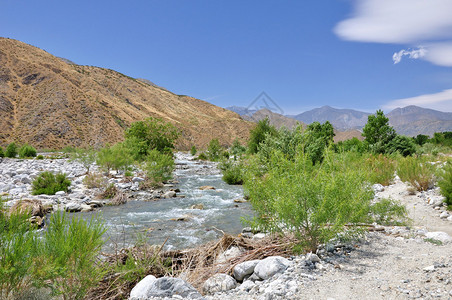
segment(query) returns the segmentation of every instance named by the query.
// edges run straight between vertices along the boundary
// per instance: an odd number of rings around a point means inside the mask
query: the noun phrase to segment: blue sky
[[[393,108],[412,104],[452,112],[452,16],[452,0],[411,0],[253,1],[171,0],[97,1],[3,0],[0,15],[0,36],[16,39],[33,45],[79,64],[110,68],[136,78],[145,78],[178,94],[184,94],[205,100],[219,106],[248,106],[263,90],[289,115],[324,105],[340,108],[352,108],[372,112],[382,107],[386,112]]]

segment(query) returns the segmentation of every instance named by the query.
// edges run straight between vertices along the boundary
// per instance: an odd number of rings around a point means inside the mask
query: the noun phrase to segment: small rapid
[[[237,234],[241,232],[243,225],[240,218],[252,215],[250,203],[235,203],[234,200],[243,198],[243,190],[241,186],[229,185],[222,181],[222,176],[215,163],[199,161],[194,160],[190,155],[183,153],[176,153],[176,166],[174,177],[175,183],[173,188],[180,190],[175,198],[148,201],[136,200],[129,200],[126,204],[118,206],[108,206],[102,207],[100,214],[107,227],[107,246],[113,249],[132,245],[138,240],[145,240],[151,244],[160,245],[165,242],[164,249],[169,250],[190,248],[221,237],[222,233]],[[210,186],[216,189],[200,190],[201,186]],[[203,207],[198,209],[193,207]],[[94,213],[88,213],[87,216]]]

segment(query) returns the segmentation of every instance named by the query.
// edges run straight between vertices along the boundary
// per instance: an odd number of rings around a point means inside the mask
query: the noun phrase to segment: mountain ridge
[[[0,38],[0,129],[0,144],[4,145],[11,142],[28,143],[40,148],[61,148],[65,146],[93,146],[98,147],[123,140],[123,132],[131,123],[150,117],[159,117],[176,125],[181,131],[181,137],[178,142],[178,148],[187,149],[193,145],[204,148],[212,138],[218,138],[222,144],[231,144],[235,137],[244,140],[248,137],[249,131],[253,124],[244,120],[237,114],[204,101],[187,96],[179,96],[165,89],[133,78],[109,69],[71,64],[41,49],[12,39]]]

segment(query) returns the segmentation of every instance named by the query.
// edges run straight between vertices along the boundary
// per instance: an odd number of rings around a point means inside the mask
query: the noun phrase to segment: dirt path
[[[437,197],[440,195],[431,191],[425,194],[425,199],[419,192],[415,195],[409,195],[407,191],[408,186],[399,180],[398,179],[395,183],[385,188],[383,192],[376,193],[378,197],[385,198],[391,198],[399,201],[404,205],[405,205],[409,213],[409,217],[413,222],[413,226],[418,227],[423,227],[430,231],[442,231],[447,233],[452,237],[452,222],[445,219],[441,219],[439,216],[442,211],[433,209],[431,205],[427,204],[426,200],[430,197]]]

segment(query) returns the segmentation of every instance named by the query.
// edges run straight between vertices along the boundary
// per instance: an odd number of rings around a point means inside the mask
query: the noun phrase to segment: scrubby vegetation
[[[20,158],[25,158],[36,157],[37,153],[36,149],[32,146],[28,144],[23,144],[25,145],[21,146],[18,152]]]
[[[82,299],[90,288],[96,285],[105,273],[104,268],[99,268],[99,256],[100,249],[103,244],[102,236],[105,231],[104,225],[96,218],[88,222],[79,217],[70,219],[63,213],[54,213],[50,219],[48,227],[43,236],[39,237],[38,233],[28,219],[28,213],[20,211],[7,214],[3,207],[3,201],[0,199],[0,247],[0,299],[22,299],[25,295],[29,295],[31,290],[38,291],[42,288],[50,289],[52,295],[61,295],[63,299]]]
[[[35,195],[45,194],[49,195],[53,195],[59,191],[63,191],[67,192],[69,187],[71,183],[69,179],[67,179],[66,175],[62,173],[59,173],[55,175],[49,171],[44,171],[35,178],[32,183],[32,193]]]
[[[452,160],[449,160],[443,168],[439,173],[440,179],[438,183],[439,186],[441,190],[442,195],[445,197],[445,202],[448,207],[449,210],[452,210]]]
[[[17,147],[15,143],[13,142],[14,143],[10,143],[6,148],[5,152],[5,156],[9,158],[15,158],[17,155]]]

